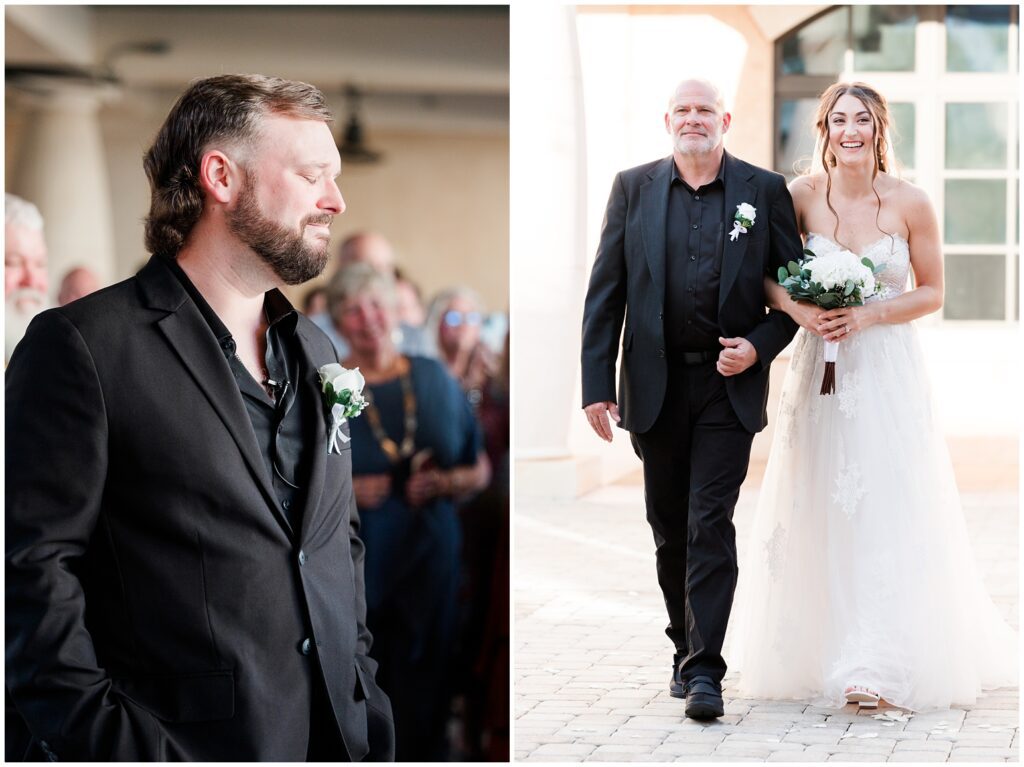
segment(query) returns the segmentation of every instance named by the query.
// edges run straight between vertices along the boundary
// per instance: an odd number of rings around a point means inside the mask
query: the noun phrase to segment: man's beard
[[[329,259],[328,241],[324,240],[321,247],[306,242],[303,235],[307,224],[331,224],[332,216],[328,214],[313,215],[303,219],[297,232],[275,222],[264,215],[256,200],[254,173],[249,170],[237,206],[228,216],[227,221],[230,231],[257,254],[286,285],[298,285],[318,276],[323,272]]]
[[[9,360],[16,344],[23,338],[29,324],[36,314],[48,307],[47,296],[40,291],[30,288],[20,288],[7,295],[5,299],[5,360]]]
[[[677,136],[675,144],[676,151],[682,155],[687,156],[707,154],[711,152],[717,147],[721,140],[722,133],[716,130],[703,138],[698,142],[694,142],[686,136]]]

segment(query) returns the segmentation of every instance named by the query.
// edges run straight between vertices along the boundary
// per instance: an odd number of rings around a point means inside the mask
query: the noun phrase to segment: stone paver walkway
[[[733,676],[724,679],[726,715],[713,724],[701,724],[683,717],[683,703],[667,695],[672,650],[663,632],[666,618],[656,581],[651,535],[644,518],[642,487],[636,484],[609,485],[575,502],[519,502],[516,509],[515,754],[516,761],[744,761],[991,762],[1018,761],[1018,689],[991,691],[970,708],[881,720],[848,706],[842,710],[816,708],[806,704],[732,698],[729,689]],[[1010,623],[1017,628],[1018,542],[1016,493],[1003,491],[964,495],[965,512],[979,565],[991,594]],[[743,491],[736,516],[741,560],[758,489],[750,486]]]

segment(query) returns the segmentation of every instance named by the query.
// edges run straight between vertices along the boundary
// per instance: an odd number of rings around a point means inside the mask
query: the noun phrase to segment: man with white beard
[[[46,244],[43,235],[43,220],[37,206],[13,194],[5,194],[5,362],[9,359],[14,347],[21,339],[31,319],[39,312],[48,307],[47,291],[48,285]]]

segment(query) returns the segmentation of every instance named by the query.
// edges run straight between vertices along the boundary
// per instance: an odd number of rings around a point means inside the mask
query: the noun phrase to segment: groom
[[[732,122],[717,87],[703,80],[687,80],[677,85],[664,118],[673,142],[673,156],[618,173],[612,188],[585,303],[582,342],[582,387],[584,411],[593,430],[607,442],[613,440],[609,417],[629,432],[633,446],[643,463],[647,518],[654,532],[658,577],[670,619],[666,632],[676,647],[670,693],[686,699],[686,715],[700,720],[723,715],[721,683],[727,667],[721,653],[738,573],[732,514],[746,473],[753,435],[765,427],[770,363],[792,338],[798,327],[783,313],[765,311],[764,277],[802,254],[792,201],[782,176],[748,164],[723,151],[723,137]],[[623,352],[617,399],[615,368],[621,334]]]
[[[328,408],[322,400],[317,368],[338,361],[326,336],[292,308],[279,289],[319,275],[328,259],[329,223],[346,208],[335,180],[341,167],[322,93],[310,85],[261,76],[225,75],[194,82],[172,109],[144,160],[152,194],[145,241],[153,257],[135,277],[36,318],[11,359],[6,378],[6,760],[139,761],[352,761],[393,757],[393,730],[388,699],[376,685],[365,616],[363,560],[352,486],[351,442],[328,454]]]

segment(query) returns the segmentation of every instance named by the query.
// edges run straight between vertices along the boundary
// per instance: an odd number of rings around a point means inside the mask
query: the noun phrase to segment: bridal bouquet
[[[804,249],[805,258],[789,262],[787,266],[778,268],[778,280],[794,301],[803,300],[811,302],[827,310],[863,305],[865,299],[875,293],[875,273],[878,269],[868,258],[859,258],[849,250],[839,250],[818,256],[811,249]],[[838,342],[825,341],[824,357],[826,364],[820,394],[826,395],[835,392],[835,364],[838,354]]]

